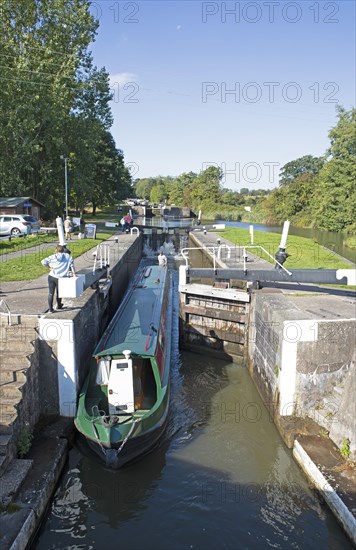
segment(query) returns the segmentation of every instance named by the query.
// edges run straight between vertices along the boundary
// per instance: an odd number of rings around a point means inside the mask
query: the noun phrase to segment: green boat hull
[[[162,435],[167,421],[169,406],[171,340],[172,324],[172,290],[168,274],[154,266],[146,277],[139,281],[136,285],[139,295],[133,291],[123,302],[93,353],[99,363],[92,367],[79,395],[78,410],[75,420],[75,426],[86,440],[89,446],[103,461],[109,467],[118,468],[134,460],[150,451]],[[110,386],[111,374],[118,376],[118,371],[133,373],[136,367],[140,371],[140,396],[127,406],[118,404],[116,408],[112,395],[120,384],[119,378]],[[98,382],[98,364],[108,362],[108,379]],[[130,333],[129,322],[135,329],[135,346],[132,345],[133,338],[122,341],[124,334]],[[142,334],[141,341],[137,336],[137,328],[139,321]],[[132,387],[135,379],[132,373]],[[119,327],[126,327],[121,332]]]

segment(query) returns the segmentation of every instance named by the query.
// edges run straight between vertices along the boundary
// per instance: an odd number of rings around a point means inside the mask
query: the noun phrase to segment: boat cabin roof
[[[119,307],[95,349],[94,356],[104,356],[109,355],[113,356],[122,355],[124,350],[131,350],[132,355],[147,356],[154,355],[156,348],[162,308],[165,283],[167,272],[167,268],[154,265],[146,267],[138,272],[125,295]]]

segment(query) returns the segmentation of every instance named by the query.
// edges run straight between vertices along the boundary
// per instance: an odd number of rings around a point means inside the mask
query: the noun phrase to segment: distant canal
[[[109,471],[78,442],[70,452],[67,466],[57,489],[43,525],[31,548],[39,550],[57,549],[142,550],[195,550],[245,549],[258,550],[269,548],[310,550],[315,549],[345,550],[353,547],[327,507],[308,486],[306,479],[282,441],[244,367],[178,350],[178,309],[176,303],[171,370],[171,403],[169,423],[164,438],[156,449],[138,462],[119,471]]]
[[[303,228],[291,226],[288,234],[308,238],[322,246],[323,246],[356,264],[356,250],[344,245],[345,233],[328,231],[310,228]],[[227,226],[234,227],[249,228],[250,223],[238,222],[222,220],[218,220],[214,222],[210,220],[202,220],[201,225],[212,225],[216,223],[223,223]],[[192,223],[196,223],[196,220],[190,219],[168,219],[165,226],[170,227],[190,227]],[[255,231],[268,232],[272,232],[282,234],[282,226],[259,224],[253,224]],[[161,216],[156,216],[152,218],[135,218],[141,223],[155,227],[161,227],[163,222]]]

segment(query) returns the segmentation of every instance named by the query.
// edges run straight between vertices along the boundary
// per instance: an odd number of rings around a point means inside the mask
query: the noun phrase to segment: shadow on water
[[[135,463],[117,471],[108,470],[88,453],[81,454],[78,444],[70,452],[67,468],[63,474],[44,523],[32,549],[72,549],[139,550],[196,549],[200,550],[235,549],[261,550],[265,548],[324,549],[339,550],[353,547],[328,509],[308,486],[306,480],[283,443],[245,368],[208,357],[178,350],[178,305],[176,299],[174,315],[170,416],[164,437],[153,451]]]

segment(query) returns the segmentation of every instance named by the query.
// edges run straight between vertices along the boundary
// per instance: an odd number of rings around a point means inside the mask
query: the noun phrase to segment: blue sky
[[[92,12],[98,17],[100,24],[96,40],[91,48],[97,67],[105,66],[110,75],[114,98],[112,105],[114,120],[112,130],[117,146],[123,150],[126,162],[135,178],[172,175],[193,171],[198,173],[210,164],[221,166],[226,173],[223,186],[236,190],[242,187],[257,188],[274,188],[278,183],[279,170],[285,163],[307,154],[322,156],[329,145],[328,132],[336,122],[335,107],[338,103],[349,109],[355,104],[355,3],[351,1],[328,2],[314,1],[202,2],[198,0],[125,1],[101,0],[92,3]]]

